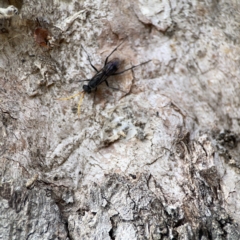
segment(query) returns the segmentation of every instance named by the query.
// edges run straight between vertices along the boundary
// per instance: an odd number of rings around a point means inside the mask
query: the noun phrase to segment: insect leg
[[[123,73],[134,68],[147,63],[151,61],[151,60],[144,62],[137,65],[131,67],[120,72],[118,72],[111,75],[118,75]]]
[[[98,73],[99,71],[97,69],[92,63],[90,59],[90,56],[89,55],[82,45],[81,45],[83,49],[87,55],[88,57],[88,61],[89,61],[92,68]]]
[[[91,79],[86,79],[84,80],[77,80],[74,82],[82,82],[87,81],[91,81]]]
[[[104,66],[107,64],[108,60],[109,57],[117,50],[120,45],[123,45],[121,44],[125,41],[122,42],[114,49],[113,50],[107,57],[105,60]]]
[[[128,93],[118,88],[110,87],[106,79],[105,82],[107,86],[108,87],[114,90],[116,90],[126,93]]]

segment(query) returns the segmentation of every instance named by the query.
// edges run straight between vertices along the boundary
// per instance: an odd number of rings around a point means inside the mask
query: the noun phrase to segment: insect
[[[120,59],[116,58],[112,59],[113,60],[108,61],[109,57],[114,53],[123,42],[113,49],[113,51],[106,57],[104,65],[101,70],[99,70],[93,65],[89,56],[83,47],[82,47],[86,53],[88,57],[88,61],[89,61],[91,66],[96,72],[96,73],[91,79],[79,80],[79,82],[88,81],[88,85],[83,85],[83,91],[76,94],[68,97],[66,98],[61,98],[58,100],[68,100],[80,95],[81,95],[78,105],[78,115],[80,115],[80,109],[85,93],[89,94],[97,90],[97,87],[104,82],[106,83],[107,87],[111,88],[111,89],[123,91],[117,88],[111,87],[110,87],[108,82],[107,79],[111,76],[118,75],[123,73],[136,67],[147,63],[151,61],[151,60],[138,64],[119,72],[117,72],[119,68],[120,64]]]

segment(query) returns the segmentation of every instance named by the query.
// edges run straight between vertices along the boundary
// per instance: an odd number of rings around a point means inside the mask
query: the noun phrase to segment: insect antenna
[[[64,98],[58,98],[55,100],[69,100],[77,96],[81,95],[80,99],[78,103],[78,116],[80,116],[80,112],[82,103],[84,98],[85,93],[86,92],[82,91],[78,93],[68,97]]]
[[[82,97],[81,95],[79,102],[78,103],[78,116],[80,116],[80,112],[82,103],[84,98],[85,92],[84,91],[80,92],[82,93]]]

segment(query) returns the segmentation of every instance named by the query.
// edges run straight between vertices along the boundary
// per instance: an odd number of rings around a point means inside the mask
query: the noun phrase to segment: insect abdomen
[[[120,60],[116,58],[117,59],[114,59],[107,63],[105,71],[106,75],[110,76],[111,75],[115,73],[118,69],[120,64]]]

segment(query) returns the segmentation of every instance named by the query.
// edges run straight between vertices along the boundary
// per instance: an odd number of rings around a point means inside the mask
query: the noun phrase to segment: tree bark
[[[0,159],[1,173],[0,196],[0,239],[113,239],[117,240],[136,239],[240,239],[239,226],[240,221],[239,186],[240,179],[239,138],[240,100],[239,39],[240,3],[236,1],[215,0],[205,1],[176,0],[92,1],[56,0],[48,1],[26,0],[5,0],[0,3],[0,48]],[[88,55],[95,68],[99,70],[104,66],[105,58],[120,44],[118,48],[108,59],[118,58],[121,63],[119,71],[144,63],[122,74],[108,77],[109,89],[104,82],[93,93],[85,95],[78,115],[79,96],[70,100],[61,100],[82,91],[82,86],[89,83],[78,81],[92,78],[96,72],[89,63]],[[10,4],[18,9],[19,16],[13,12],[5,14]],[[121,89],[116,91],[111,88]]]

